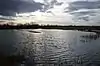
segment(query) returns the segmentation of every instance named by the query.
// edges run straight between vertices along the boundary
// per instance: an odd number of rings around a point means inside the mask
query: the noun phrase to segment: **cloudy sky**
[[[67,25],[71,24],[74,25],[72,24],[79,25],[99,25],[100,23],[100,1],[98,0],[0,0],[0,23],[8,22],[11,21],[17,23],[18,23],[35,22],[41,24],[62,24]]]

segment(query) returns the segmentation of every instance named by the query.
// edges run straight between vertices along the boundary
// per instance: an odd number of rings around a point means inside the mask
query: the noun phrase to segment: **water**
[[[36,29],[35,28],[34,31],[38,31],[39,33],[28,32],[31,30],[33,30],[33,29],[26,30],[26,29],[24,30],[0,30],[0,53],[1,57],[3,56],[7,57],[12,56],[23,55],[25,58],[26,59],[21,61],[23,62],[16,64],[19,64],[19,66],[23,65],[24,66],[100,66],[100,35],[92,32],[83,32],[79,31],[65,30],[56,30]]]

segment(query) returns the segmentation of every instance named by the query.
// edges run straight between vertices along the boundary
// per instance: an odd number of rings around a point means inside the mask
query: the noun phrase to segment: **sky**
[[[0,23],[5,23],[6,21],[6,23],[10,22],[19,23],[26,23],[35,22],[39,24],[53,24],[70,25],[100,25],[100,0],[0,0]]]

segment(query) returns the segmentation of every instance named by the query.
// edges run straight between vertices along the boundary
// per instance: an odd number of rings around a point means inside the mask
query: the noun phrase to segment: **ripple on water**
[[[99,41],[100,39],[98,34],[95,40],[93,38],[95,38],[96,34],[93,33],[93,34],[85,32],[74,31],[60,30],[62,31],[58,30],[37,30],[43,33],[37,33],[39,34],[28,32],[28,30],[17,30],[14,32],[8,33],[13,35],[10,35],[10,37],[15,38],[8,41],[10,41],[14,40],[14,42],[10,42],[16,45],[12,46],[15,48],[16,46],[16,53],[19,53],[26,56],[32,57],[36,63],[40,63],[37,61],[46,62],[44,65],[46,66],[47,66],[46,63],[50,63],[52,61],[50,60],[56,61],[57,64],[62,64],[60,65],[62,66],[66,66],[66,63],[73,66],[72,64],[79,64],[75,66],[86,66],[87,66],[95,64],[95,66],[99,65],[100,55],[100,50],[99,52],[100,43],[99,45],[100,41]],[[91,35],[93,35],[92,38],[92,39],[91,40]],[[0,36],[2,36],[1,32],[0,34],[1,34]],[[40,65],[40,66],[44,66],[42,65]],[[7,34],[5,35],[8,36]],[[54,65],[49,65],[52,66]],[[7,33],[7,31],[5,32]],[[5,33],[4,31],[3,33]],[[55,65],[57,66],[59,65]]]

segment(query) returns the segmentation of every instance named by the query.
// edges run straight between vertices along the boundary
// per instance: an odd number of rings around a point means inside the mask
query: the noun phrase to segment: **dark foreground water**
[[[100,35],[95,33],[85,32],[76,31],[66,30],[55,30],[37,29],[32,31],[38,31],[36,32],[29,31],[33,29],[28,29],[30,30],[0,30],[0,66],[6,66],[4,65],[13,66],[100,66]]]

